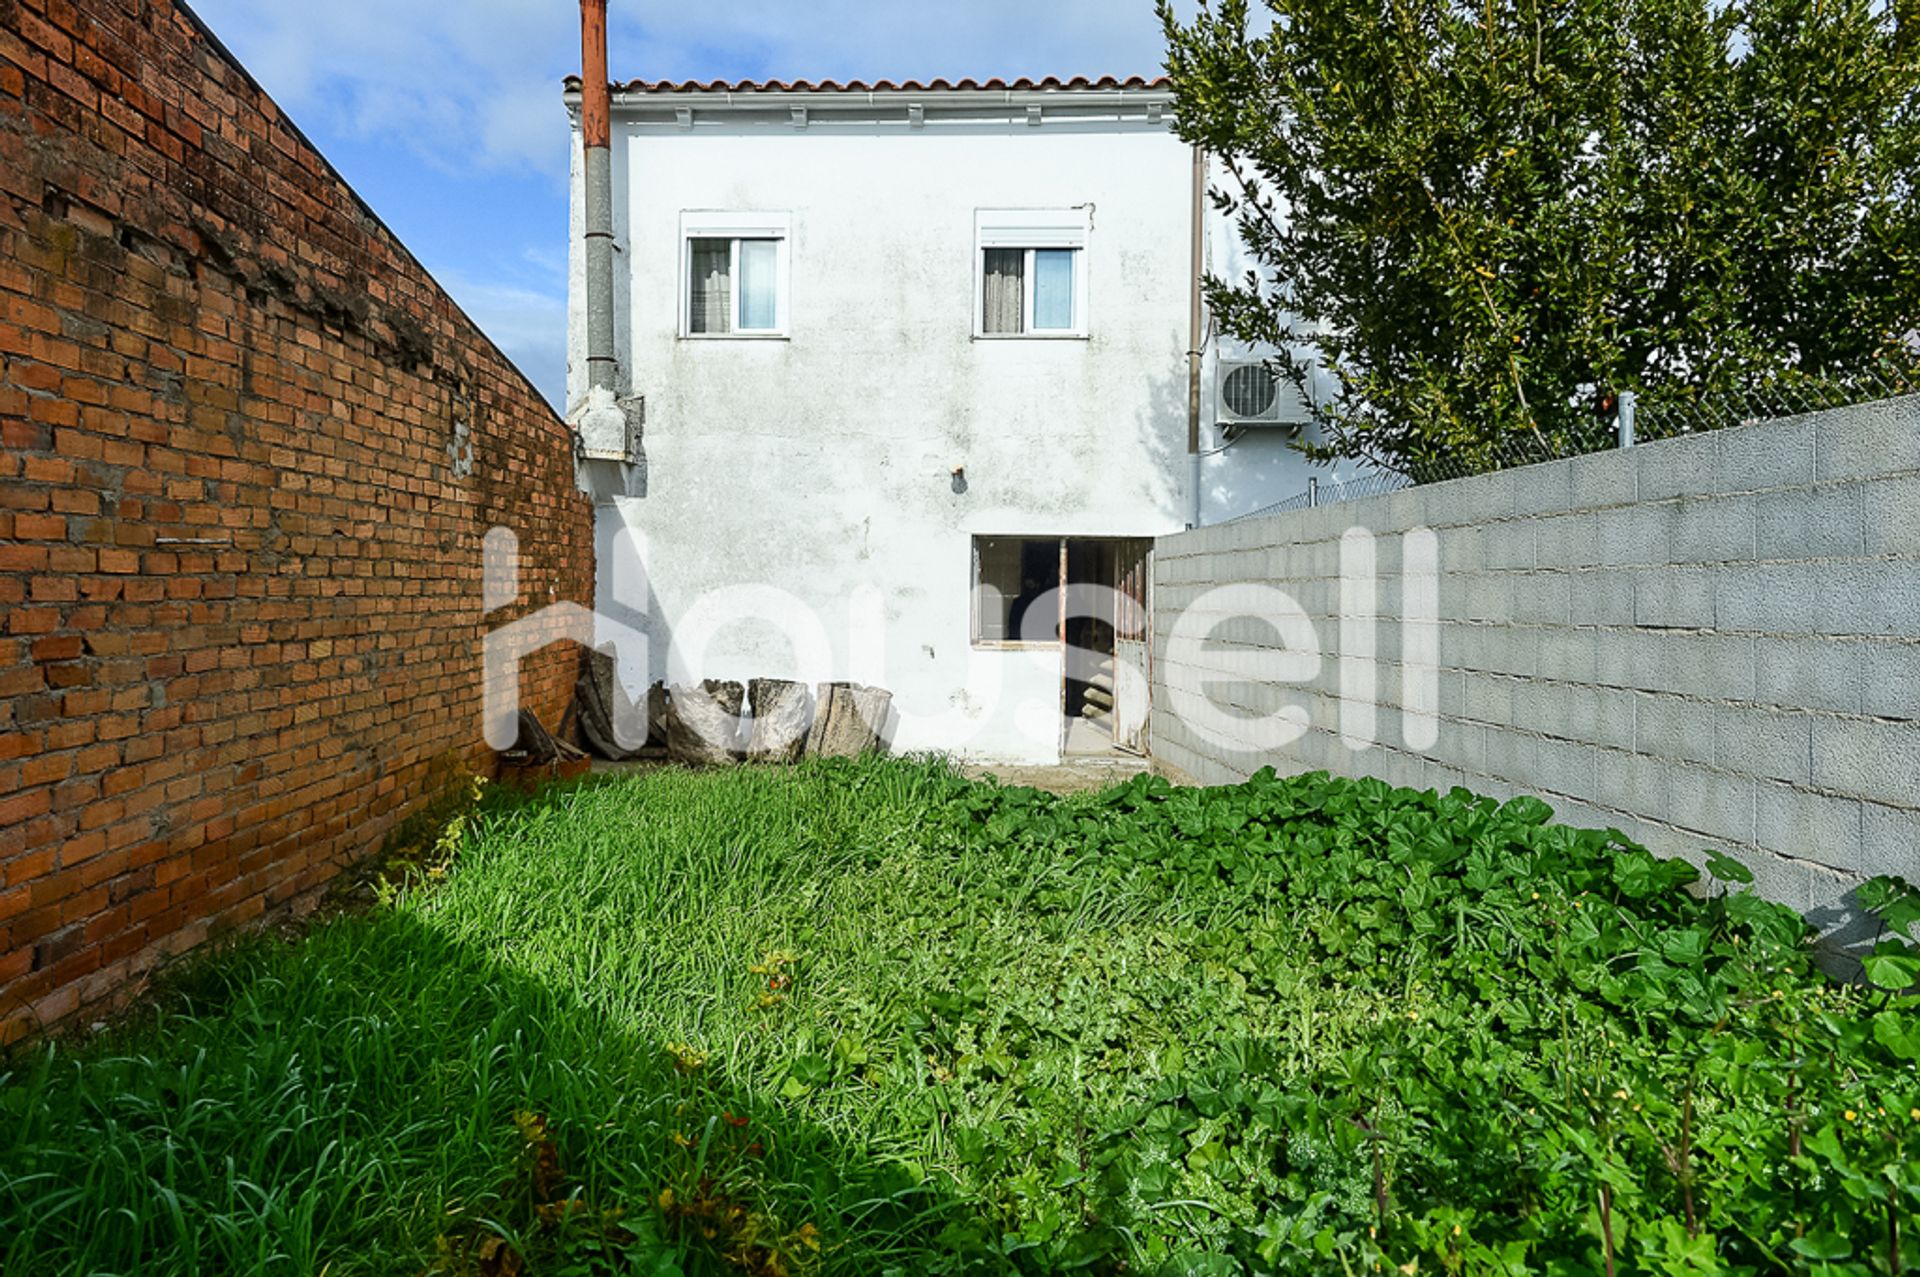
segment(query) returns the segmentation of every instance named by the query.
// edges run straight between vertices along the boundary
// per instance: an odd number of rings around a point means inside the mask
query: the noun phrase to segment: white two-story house
[[[1306,415],[1290,385],[1275,383],[1252,351],[1224,350],[1194,320],[1195,264],[1227,277],[1246,271],[1236,235],[1206,202],[1196,225],[1196,180],[1218,180],[1172,132],[1165,82],[1108,79],[1034,82],[616,84],[611,100],[615,340],[621,393],[645,399],[642,455],[622,489],[601,503],[601,605],[628,689],[705,678],[848,679],[893,691],[892,747],[1028,762],[1140,744],[1146,704],[1112,663],[1143,662],[1151,537],[1226,519],[1299,494],[1315,471],[1290,447]],[[571,397],[584,394],[583,180],[575,162]],[[1111,585],[1117,602],[1062,607],[1059,586]],[[1198,386],[1197,439],[1190,439],[1190,391]]]

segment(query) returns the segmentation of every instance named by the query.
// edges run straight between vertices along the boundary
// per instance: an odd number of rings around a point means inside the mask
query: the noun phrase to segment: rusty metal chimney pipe
[[[607,0],[581,0],[582,68],[581,124],[584,152],[585,273],[587,322],[588,390],[616,391],[617,364],[614,351],[613,211],[610,136],[610,94],[607,67]]]

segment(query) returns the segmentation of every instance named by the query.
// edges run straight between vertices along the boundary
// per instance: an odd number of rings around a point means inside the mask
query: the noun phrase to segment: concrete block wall
[[[1540,794],[1571,824],[1616,828],[1660,853],[1700,859],[1708,849],[1730,850],[1754,868],[1763,891],[1835,929],[1856,921],[1844,897],[1862,877],[1894,872],[1920,881],[1920,395],[1411,489],[1380,498],[1190,531],[1161,539],[1156,547],[1153,754],[1168,769],[1207,783],[1233,782],[1268,764],[1283,772],[1322,769],[1422,788],[1460,785],[1491,795]],[[1340,613],[1340,537],[1356,526],[1376,537],[1375,744],[1353,751],[1340,735],[1340,636],[1365,629]],[[1408,630],[1401,574],[1408,530],[1431,528],[1438,546],[1437,667],[1437,740],[1410,745],[1401,647]],[[1250,730],[1202,731],[1176,715],[1169,680],[1196,678],[1223,655],[1256,656],[1276,672],[1212,682],[1208,701],[1242,716],[1296,705],[1309,721],[1303,736],[1275,750],[1249,749]],[[1251,582],[1287,590],[1311,619],[1323,659],[1287,672],[1272,625],[1223,611],[1217,588]],[[1219,622],[1198,655],[1169,643],[1182,612],[1199,606]]]
[[[593,600],[591,506],[575,489],[567,428],[187,10],[169,0],[0,0],[0,606],[0,1041],[105,1006],[158,963],[214,935],[311,902],[339,867],[375,848],[399,821],[492,760],[481,738],[482,538],[496,524],[519,533],[521,597],[495,623],[559,599]],[[521,696],[552,724],[570,697],[577,655],[555,647],[524,665]]]

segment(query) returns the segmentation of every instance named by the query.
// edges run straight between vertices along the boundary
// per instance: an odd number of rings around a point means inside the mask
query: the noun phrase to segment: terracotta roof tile
[[[1164,77],[1048,77],[1041,79],[961,79],[848,81],[824,80],[654,81],[636,80],[611,85],[615,92],[630,94],[719,93],[871,93],[960,91],[1019,92],[1054,90],[1164,90],[1171,83]],[[576,75],[566,79],[566,88],[577,91],[581,83]]]

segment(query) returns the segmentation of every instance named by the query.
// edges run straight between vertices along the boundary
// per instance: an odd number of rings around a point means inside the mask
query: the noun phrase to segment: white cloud
[[[580,64],[576,0],[190,0],[203,18],[277,100],[317,139],[352,139],[391,153],[425,188],[449,201],[473,199],[474,186],[450,179],[477,175],[550,181],[553,201],[564,200],[566,137],[559,81]],[[710,0],[610,0],[613,79],[897,78],[1155,74],[1162,42],[1150,0],[973,0],[960,4],[904,4],[894,0]],[[502,348],[557,403],[565,380],[564,243],[545,244],[534,230],[520,259],[499,257],[496,246],[433,244],[436,276]]]
[[[579,64],[577,6],[568,0],[195,0],[196,8],[274,95],[297,115],[401,147],[446,168],[526,167],[552,173],[559,167],[559,79]],[[965,4],[902,4],[895,0],[717,0],[688,4],[611,0],[613,78],[880,78],[1154,73],[1160,63],[1160,38],[1149,0],[976,0]]]
[[[460,269],[442,269],[435,274],[444,288],[459,301],[472,319],[555,405],[563,405],[566,361],[566,304],[564,296],[525,287],[473,278]]]

